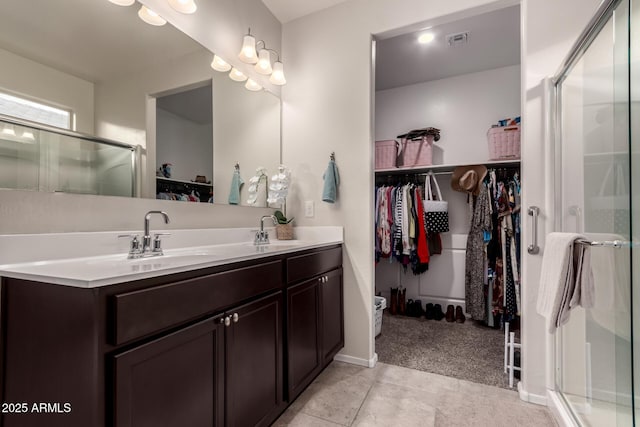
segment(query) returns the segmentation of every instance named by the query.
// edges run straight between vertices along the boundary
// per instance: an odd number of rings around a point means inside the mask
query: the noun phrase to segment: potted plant
[[[292,222],[294,218],[290,218],[288,219],[282,211],[276,210],[274,213],[278,223],[276,226],[276,236],[278,240],[293,240],[293,227]]]

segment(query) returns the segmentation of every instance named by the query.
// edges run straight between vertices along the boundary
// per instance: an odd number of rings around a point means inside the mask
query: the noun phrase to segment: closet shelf
[[[482,164],[488,167],[507,167],[520,165],[521,161],[520,159],[515,159],[511,160],[505,160],[455,164],[437,165],[423,166],[408,168],[392,168],[375,170],[375,174],[394,175],[392,174],[425,173],[429,171],[438,172],[452,172],[456,167],[474,164]]]
[[[170,178],[160,177],[157,176],[156,179],[162,181],[175,183],[179,183],[209,187],[213,187],[213,184],[202,183],[191,181],[175,179]]]

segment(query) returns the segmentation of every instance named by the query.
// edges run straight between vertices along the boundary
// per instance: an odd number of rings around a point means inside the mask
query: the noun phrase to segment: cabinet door
[[[287,289],[287,327],[288,375],[288,401],[293,401],[315,377],[322,366],[320,343],[320,278],[315,278]]]
[[[224,324],[219,323],[221,316],[215,318],[211,318],[117,355],[114,358],[114,373],[115,377],[114,390],[114,424],[118,427],[134,427],[182,426],[199,427],[224,426]]]
[[[340,268],[323,275],[320,285],[321,293],[321,338],[322,346],[321,344],[323,365],[329,364],[337,352],[344,347],[343,304],[343,292],[342,269]]]
[[[231,319],[230,326],[226,328],[226,361],[227,365],[226,406],[227,426],[235,427],[270,425],[284,408],[283,401],[282,313],[282,291],[271,295],[229,311],[225,314]]]

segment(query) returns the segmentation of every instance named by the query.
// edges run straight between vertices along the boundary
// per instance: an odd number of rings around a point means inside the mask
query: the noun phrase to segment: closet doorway
[[[375,258],[375,294],[384,298],[386,309],[376,309],[376,351],[379,361],[495,386],[515,389],[520,370],[506,367],[519,367],[520,275],[520,223],[526,219],[520,212],[521,31],[520,4],[512,2],[501,7],[449,16],[376,36],[374,44],[375,96]],[[436,202],[425,202],[431,192]]]

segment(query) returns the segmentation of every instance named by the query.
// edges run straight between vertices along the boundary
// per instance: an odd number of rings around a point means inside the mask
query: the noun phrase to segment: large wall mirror
[[[145,197],[223,203],[228,203],[235,171],[247,184],[259,166],[275,172],[281,160],[280,99],[266,90],[253,92],[210,67],[213,54],[171,25],[150,26],[137,17],[140,4],[122,8],[106,0],[42,0],[34,1],[5,0],[0,6],[0,114],[5,115],[22,109],[20,103],[33,102],[43,107],[45,116],[69,113],[68,127],[71,131],[139,148],[132,166],[129,150],[113,145],[78,140],[71,134],[58,134],[0,121],[0,187],[7,188]],[[240,193],[238,204],[249,205],[246,184]],[[51,124],[66,127],[64,120]],[[260,199],[253,206],[266,206]]]

